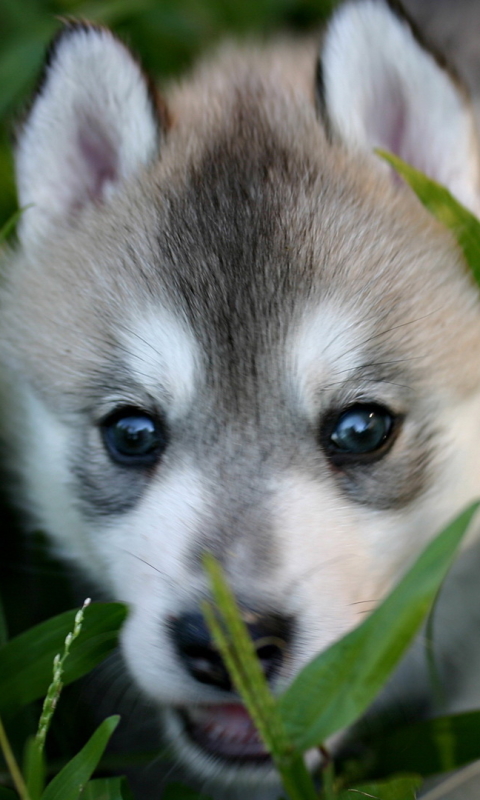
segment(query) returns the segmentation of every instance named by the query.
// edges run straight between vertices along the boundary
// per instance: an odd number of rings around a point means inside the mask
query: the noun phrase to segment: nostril
[[[210,684],[227,691],[231,690],[231,681],[220,654],[212,647],[206,647],[188,646],[183,648],[182,655],[188,670],[192,676],[201,683]]]
[[[170,620],[170,628],[174,644],[180,657],[191,676],[201,683],[208,684],[227,691],[232,689],[230,677],[219,652],[212,640],[207,626],[201,614],[195,612],[191,612]],[[265,675],[268,680],[272,681],[278,672],[283,662],[285,651],[291,636],[291,621],[277,614],[260,615],[250,611],[244,610],[242,615],[247,626]]]
[[[268,640],[263,639],[256,643],[256,652],[267,680],[271,680],[281,666],[284,654],[284,650],[286,643],[282,641],[276,640],[276,644],[272,642],[268,643]],[[261,641],[265,642],[263,645]]]
[[[212,641],[208,628],[201,614],[193,612],[185,614],[179,618],[175,618],[170,621],[170,626],[176,648],[187,670],[198,682],[213,685],[227,691],[231,690],[231,681],[220,654]]]

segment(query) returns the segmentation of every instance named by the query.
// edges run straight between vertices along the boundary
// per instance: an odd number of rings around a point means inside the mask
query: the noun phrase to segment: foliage
[[[420,778],[460,766],[480,756],[480,711],[444,717],[374,734],[363,742],[369,756],[336,773],[327,758],[322,790],[315,785],[303,765],[302,754],[308,748],[322,744],[336,730],[355,721],[378,692],[428,612],[455,549],[474,511],[472,506],[433,542],[386,601],[361,626],[314,659],[280,698],[272,698],[230,594],[215,563],[208,561],[216,603],[205,611],[237,687],[277,765],[290,798],[352,800],[366,795],[384,800],[414,799]],[[244,37],[255,31],[265,35],[278,28],[307,28],[320,22],[329,11],[334,0],[141,0],[0,0],[0,179],[3,189],[0,199],[0,221],[6,220],[14,211],[13,171],[9,139],[28,96],[35,84],[48,42],[60,24],[59,17],[74,16],[109,24],[139,52],[149,71],[164,81],[189,65],[199,53],[226,33]],[[128,800],[132,796],[123,778],[91,778],[119,718],[106,719],[75,756],[45,785],[47,772],[43,753],[32,738],[24,737],[19,711],[49,692],[53,662],[75,624],[75,612],[65,612],[9,640],[7,626],[0,612],[0,713],[13,744],[11,751],[21,777],[18,787],[0,786],[0,800],[57,800]],[[443,188],[390,154],[382,154],[414,190],[428,210],[453,232],[475,278],[480,284],[480,223]],[[118,604],[93,604],[85,610],[85,621],[63,665],[64,673],[56,676],[57,684],[49,714],[55,710],[60,680],[65,686],[88,672],[114,648],[126,610]],[[163,796],[169,800],[209,800],[184,786],[170,785]],[[16,222],[10,219],[0,231],[0,243]],[[3,746],[8,739],[2,725],[0,736]]]
[[[480,284],[480,224],[477,218],[467,209],[458,202],[445,187],[428,178],[422,173],[393,154],[382,151],[377,152],[383,157],[411,187],[425,207],[444,225],[451,230],[457,241],[476,281]]]
[[[119,721],[119,717],[110,717],[103,722],[80,751],[65,765],[45,787],[46,767],[44,753],[44,744],[65,679],[72,680],[95,667],[117,644],[119,629],[126,615],[126,608],[120,604],[100,604],[92,607],[88,600],[80,611],[68,613],[52,619],[5,643],[0,649],[0,667],[2,671],[3,689],[0,693],[2,711],[5,707],[14,718],[20,707],[45,691],[46,695],[36,734],[25,742],[23,772],[20,768],[0,717],[0,746],[13,784],[20,800],[77,800],[81,796],[100,760],[107,744]],[[105,783],[99,792],[95,781],[87,796],[94,800],[99,800],[103,794],[107,800],[109,795],[105,793]],[[117,782],[119,789],[110,794],[111,800],[122,800],[121,785]],[[66,665],[69,659],[74,662],[66,678]],[[0,799],[4,793],[6,798],[13,793],[0,789]],[[35,677],[34,688],[29,687],[31,677]],[[40,653],[40,658],[32,661],[32,651],[35,657]]]
[[[160,0],[20,0],[0,0],[0,183],[2,190],[0,197],[0,220],[8,218],[15,206],[11,152],[9,139],[19,120],[36,83],[47,46],[63,18],[71,17],[89,20],[110,26],[139,53],[148,71],[162,81],[187,68],[198,55],[226,35],[242,36],[268,34],[275,30],[303,29],[318,25],[330,11],[335,0],[241,0]]]
[[[326,755],[326,740],[335,732],[353,723],[364,712],[386,681],[416,634],[433,604],[458,547],[478,507],[478,503],[470,507],[447,527],[427,548],[391,593],[361,625],[321,653],[301,671],[283,694],[277,699],[271,694],[233,596],[226,583],[220,567],[211,557],[206,557],[205,564],[211,580],[216,609],[207,603],[203,609],[215,640],[235,684],[281,776],[284,788],[291,800],[315,800],[318,796],[325,800],[345,800],[355,792],[371,793],[382,800],[404,800],[415,797],[415,792],[421,782],[418,775],[395,777],[386,782],[344,788],[345,780],[341,774],[335,778],[332,765],[327,756],[324,771],[323,790],[319,796],[304,765],[302,755],[316,746]]]

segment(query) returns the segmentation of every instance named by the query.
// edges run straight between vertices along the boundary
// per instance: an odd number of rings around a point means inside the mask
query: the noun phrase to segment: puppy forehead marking
[[[332,382],[341,381],[357,368],[361,362],[362,345],[368,336],[368,325],[363,315],[351,306],[340,307],[332,302],[325,302],[307,312],[293,329],[288,349],[288,373],[292,376],[295,389],[300,395],[306,413],[312,412],[317,404],[315,399],[321,386],[325,387]]]
[[[199,348],[189,330],[186,322],[165,308],[148,308],[144,312],[124,323],[122,327],[122,344],[125,348],[128,364],[137,382],[153,395],[166,394],[169,400],[174,402],[177,412],[181,412],[187,405],[193,393],[200,362]]]

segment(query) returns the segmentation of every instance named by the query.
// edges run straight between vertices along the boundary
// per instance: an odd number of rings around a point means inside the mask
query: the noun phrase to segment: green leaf
[[[66,635],[73,629],[76,609],[55,617],[33,628],[9,641],[0,652],[0,714],[7,718],[27,704],[45,695],[51,680],[53,660],[56,654],[62,651]],[[85,611],[85,621],[83,629],[72,647],[72,651],[66,664],[63,679],[64,684],[71,683],[87,673],[100,662],[117,646],[119,630],[126,616],[127,611],[124,605],[117,603],[93,603]]]
[[[277,702],[271,692],[255,651],[254,646],[231,591],[226,581],[221,567],[211,555],[205,554],[204,565],[209,574],[213,594],[219,613],[218,618],[210,604],[204,602],[203,609],[206,620],[234,683],[280,774],[283,785],[292,800],[316,800],[316,794],[313,783],[300,753],[295,750],[286,736],[282,720],[279,714]]]
[[[479,504],[475,503],[466,510],[432,541],[402,580],[364,623],[316,657],[296,678],[280,699],[280,708],[288,736],[300,750],[304,751],[323,742],[335,732],[351,724],[365,711],[398,663],[431,607],[454,557],[455,552]]]
[[[162,800],[212,800],[209,796],[200,793],[180,783],[170,783],[165,789],[162,796]]]
[[[451,230],[460,246],[478,284],[480,284],[480,221],[467,209],[456,200],[446,188],[432,180],[396,156],[386,151],[378,150],[378,154],[390,164],[412,188],[425,207],[442,223]]]
[[[130,792],[125,778],[121,777],[110,778],[96,779],[88,782],[85,788],[81,794],[81,800],[129,800],[132,796]]]
[[[381,776],[403,771],[416,772],[424,777],[458,768],[480,758],[480,711],[472,711],[414,723],[391,731],[383,731],[375,736],[366,738],[362,743],[372,752],[373,765],[372,769],[376,775]]]
[[[82,749],[55,777],[47,787],[42,796],[42,800],[78,800],[84,787],[97,766],[110,739],[120,720],[120,716],[113,716],[108,718],[102,723]]]
[[[383,782],[377,782],[363,785],[341,792],[338,796],[338,800],[367,800],[367,798],[375,798],[375,800],[414,800],[417,796],[417,791],[420,787],[423,781],[418,775],[395,777]]]
[[[45,761],[42,747],[39,744],[35,736],[31,736],[27,740],[25,747],[23,772],[30,799],[31,800],[39,800],[45,785]]]
[[[15,226],[18,220],[22,214],[25,209],[23,208],[17,210],[7,221],[0,229],[0,244],[5,241],[8,236]]]
[[[222,616],[222,621],[217,619],[211,607],[207,604],[203,609],[206,619],[237,688],[241,693],[250,715],[273,757],[281,757],[290,747],[278,713],[276,701],[270,690],[245,624],[237,607],[233,594],[226,583],[220,566],[211,555],[207,554],[203,560],[211,581],[213,596]],[[223,632],[221,622],[225,626],[227,633]]]
[[[15,39],[2,48],[0,56],[0,117],[4,115],[10,108],[16,104],[21,96],[32,84],[43,60],[48,43],[55,31],[56,25],[52,17],[46,17],[41,25],[27,35]]]

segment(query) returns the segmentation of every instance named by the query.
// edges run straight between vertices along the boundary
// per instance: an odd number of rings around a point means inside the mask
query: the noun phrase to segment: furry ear
[[[435,55],[421,45],[408,21],[381,0],[360,0],[342,5],[334,16],[327,30],[319,72],[319,94],[328,127],[350,147],[372,150],[375,146],[389,150],[450,189],[462,203],[474,211],[480,213],[479,176],[479,155],[473,114],[465,90],[439,63]]]
[[[16,157],[17,182],[20,206],[32,206],[23,213],[19,234],[22,241],[28,242],[49,234],[52,226],[70,218],[88,203],[107,199],[119,183],[152,159],[157,151],[160,127],[155,98],[139,66],[126,47],[107,30],[80,23],[66,25],[54,42],[46,62],[44,77],[30,113],[19,136]]]

